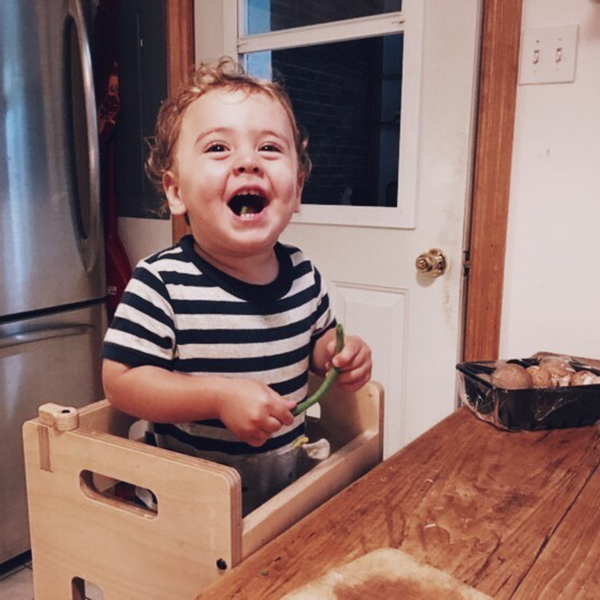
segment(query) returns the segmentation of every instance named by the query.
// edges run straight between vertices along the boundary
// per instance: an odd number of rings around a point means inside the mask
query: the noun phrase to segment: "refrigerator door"
[[[5,561],[29,549],[29,536],[21,427],[25,421],[37,417],[37,408],[47,402],[79,407],[102,397],[100,366],[101,343],[106,327],[106,308],[104,303],[96,303],[84,309],[54,313],[44,317],[0,323],[0,563]]]
[[[102,239],[98,167],[99,160],[95,102],[88,35],[89,29],[81,0],[19,0],[19,2],[0,2],[0,233],[0,317],[105,297],[104,253]]]

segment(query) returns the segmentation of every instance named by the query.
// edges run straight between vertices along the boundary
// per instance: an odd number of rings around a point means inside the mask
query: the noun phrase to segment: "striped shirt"
[[[186,236],[176,245],[140,261],[128,286],[105,338],[103,357],[133,367],[152,365],[175,372],[193,375],[216,374],[226,377],[246,378],[263,382],[283,397],[299,402],[307,396],[309,361],[314,342],[335,324],[324,284],[319,273],[303,252],[296,248],[278,243],[274,246],[280,270],[277,279],[266,285],[254,285],[236,279],[220,271],[197,255],[192,236]],[[260,448],[253,447],[239,440],[217,420],[172,424],[153,424],[158,445],[235,466],[235,457],[286,451],[304,430],[304,418],[297,416],[293,424],[282,428]]]

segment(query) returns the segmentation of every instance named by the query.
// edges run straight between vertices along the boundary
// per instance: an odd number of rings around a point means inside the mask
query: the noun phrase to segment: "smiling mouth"
[[[257,194],[237,194],[228,203],[230,209],[238,216],[245,218],[250,218],[254,215],[259,214],[267,206],[267,201],[264,196]]]

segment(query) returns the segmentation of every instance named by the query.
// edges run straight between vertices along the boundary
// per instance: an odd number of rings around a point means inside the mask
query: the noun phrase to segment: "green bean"
[[[320,401],[321,399],[327,392],[336,379],[339,370],[336,367],[332,366],[318,389],[309,397],[299,404],[293,409],[292,414],[295,416],[299,415],[311,406]],[[342,324],[338,323],[336,327],[336,345],[335,354],[338,354],[342,349],[344,345],[344,333]]]

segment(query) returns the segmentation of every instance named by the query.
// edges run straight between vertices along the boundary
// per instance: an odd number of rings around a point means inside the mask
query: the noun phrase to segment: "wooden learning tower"
[[[117,412],[106,399],[78,409],[51,404],[40,406],[39,418],[26,422],[23,428],[35,595],[36,600],[84,600],[84,581],[100,587],[105,600],[184,600],[194,598],[204,588],[365,473],[382,460],[383,390],[373,381],[354,394],[331,389],[320,405],[320,417],[307,417],[307,435],[311,441],[325,437],[331,443],[331,455],[246,516],[242,518],[242,487],[239,473],[232,468],[145,444],[129,437],[136,419]],[[115,493],[123,483],[151,490],[158,500],[158,511],[151,511]]]

